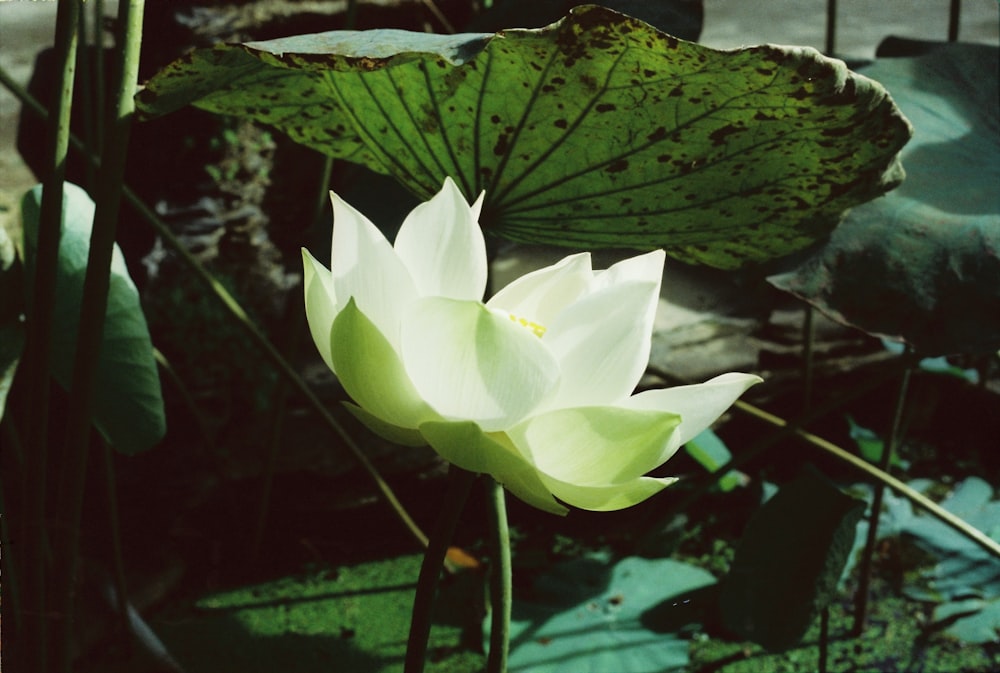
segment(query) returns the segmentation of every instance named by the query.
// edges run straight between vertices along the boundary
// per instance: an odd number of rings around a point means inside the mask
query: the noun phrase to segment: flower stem
[[[450,465],[448,475],[449,484],[439,516],[429,540],[419,574],[414,601],[404,666],[404,673],[422,673],[431,626],[432,607],[438,580],[448,548],[463,507],[477,474]]]
[[[490,478],[488,500],[493,530],[492,545],[493,566],[490,583],[492,609],[489,652],[486,673],[505,673],[507,669],[512,601],[512,576],[510,539],[505,500],[505,495],[502,485]]]
[[[854,622],[852,631],[855,636],[860,636],[865,629],[867,618],[867,607],[874,551],[877,540],[877,534],[886,483],[878,480],[875,484],[871,512],[864,550],[859,570],[859,584],[855,600]],[[900,442],[901,433],[900,428],[903,415],[911,368],[907,368],[904,372],[898,390],[893,417],[888,437],[884,443],[878,466],[884,472],[889,473],[891,466],[891,458]]]

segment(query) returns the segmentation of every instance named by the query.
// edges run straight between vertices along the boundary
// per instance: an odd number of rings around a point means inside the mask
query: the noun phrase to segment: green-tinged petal
[[[763,381],[759,376],[743,373],[728,373],[716,377],[704,383],[646,391],[632,397],[623,404],[633,409],[661,410],[679,414],[682,420],[679,430],[679,439],[681,444],[685,443],[707,428],[725,412],[742,393],[752,386]]]
[[[644,501],[677,481],[675,477],[656,478],[652,477],[643,477],[620,484],[601,486],[583,486],[564,482],[542,475],[542,480],[555,496],[570,505],[582,509],[597,511],[614,511],[631,507]]]
[[[402,358],[407,372],[420,396],[446,419],[475,421],[487,432],[506,429],[526,416],[548,396],[557,384],[559,372],[556,362],[537,336],[508,317],[491,311],[478,302],[431,297],[420,299],[402,321]]]
[[[334,320],[330,340],[334,370],[349,396],[371,415],[391,425],[415,429],[423,422],[439,418],[421,398],[410,381],[399,357],[391,345],[375,325],[359,308],[352,298]]]
[[[337,311],[337,305],[332,276],[329,270],[324,267],[307,250],[302,248],[304,276],[303,281],[306,314],[312,338],[326,365],[333,370],[333,361],[330,346],[330,334]]]
[[[519,499],[539,509],[556,514],[564,515],[569,511],[553,498],[542,482],[533,466],[521,456],[502,433],[485,434],[474,422],[428,422],[420,426],[421,433],[432,447],[445,459],[456,466],[473,472],[489,474]]]
[[[544,325],[555,318],[557,314],[585,293],[593,279],[590,253],[579,253],[567,257],[555,264],[529,273],[513,281],[493,296],[487,303],[489,307],[511,313],[521,318]]]
[[[419,293],[424,296],[440,296],[477,301],[482,300],[487,280],[487,258],[485,241],[475,213],[451,178],[446,178],[443,188],[430,200],[419,205],[406,217],[397,235],[394,248],[398,256],[409,271]]]
[[[519,452],[533,462],[540,472],[559,481],[581,485],[598,486],[630,482],[659,466],[673,454],[681,444],[673,438],[682,419],[675,414],[658,411],[635,410],[619,407],[606,406],[560,409],[535,416],[511,428],[507,433]]]
[[[345,402],[344,406],[361,422],[373,432],[384,439],[399,445],[415,447],[420,446],[426,446],[427,442],[418,430],[400,427],[386,422],[353,403]]]
[[[559,362],[562,377],[558,394],[548,403],[551,408],[612,404],[627,398],[633,391],[648,363],[656,304],[659,296],[659,283],[631,281],[611,286],[583,298],[566,308],[548,327],[542,340]]]
[[[362,214],[331,192],[334,218],[331,267],[339,310],[345,306],[350,298],[354,298],[358,307],[379,329],[394,346],[398,346],[398,322],[405,308],[415,300],[417,292],[410,274],[382,233]]]

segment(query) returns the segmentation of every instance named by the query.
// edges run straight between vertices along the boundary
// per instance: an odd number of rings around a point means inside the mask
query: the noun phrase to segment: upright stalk
[[[69,482],[60,510],[68,532],[57,556],[62,565],[56,580],[61,592],[62,632],[56,647],[61,656],[60,668],[68,673],[71,669],[71,647],[80,524],[91,421],[93,413],[96,374],[106,312],[111,262],[120,207],[122,182],[133,113],[141,39],[143,0],[122,0],[119,6],[119,24],[121,28],[115,111],[106,133],[98,182],[95,213],[89,249],[66,424],[66,463]]]
[[[448,488],[436,523],[423,558],[416,589],[404,665],[404,673],[423,673],[427,647],[430,634],[433,602],[438,581],[451,540],[465,502],[477,475],[450,464],[448,475]]]
[[[491,546],[492,558],[490,582],[491,598],[491,619],[490,642],[486,673],[506,673],[509,647],[511,612],[512,608],[512,572],[510,538],[506,509],[504,488],[491,477],[488,481],[488,500],[490,519],[492,530],[492,542]]]
[[[872,563],[885,488],[885,483],[881,480],[875,484],[868,529],[864,549],[859,567],[859,583],[855,599],[855,609],[852,633],[856,638],[862,634],[866,625],[868,597],[872,570]],[[900,439],[900,428],[910,376],[911,368],[907,368],[902,375],[895,403],[891,427],[887,438],[884,443],[878,466],[883,472],[889,473],[891,462],[891,457],[895,451]],[[910,354],[909,348],[904,356]]]
[[[32,301],[28,315],[26,348],[20,379],[26,383],[27,439],[27,473],[25,498],[24,553],[21,565],[26,580],[24,585],[25,637],[22,643],[25,669],[41,673],[48,672],[48,607],[46,561],[48,554],[46,517],[49,408],[49,371],[56,275],[62,216],[63,189],[70,132],[70,121],[77,46],[80,0],[59,0],[54,41],[57,62],[61,65],[55,84],[53,109],[49,118],[48,135],[50,164],[45,178],[40,208],[38,237],[36,250]]]

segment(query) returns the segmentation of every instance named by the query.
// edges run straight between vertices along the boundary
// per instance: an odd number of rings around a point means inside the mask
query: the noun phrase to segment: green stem
[[[34,275],[32,302],[28,315],[26,347],[21,375],[27,383],[26,409],[30,410],[29,426],[26,434],[28,455],[25,514],[25,555],[20,566],[25,575],[24,600],[26,635],[24,669],[44,673],[48,671],[48,603],[45,559],[48,555],[46,517],[49,408],[49,369],[56,276],[61,231],[63,194],[69,138],[80,6],[79,0],[59,0],[54,41],[57,61],[62,68],[55,81],[54,108],[49,118],[48,136],[50,160],[42,194]]]
[[[490,581],[491,597],[491,620],[490,643],[486,673],[505,673],[507,669],[507,662],[509,647],[512,600],[512,572],[510,539],[504,489],[498,482],[491,478],[488,481],[488,501],[493,532],[492,545],[492,555],[493,561]]]
[[[247,334],[258,349],[271,363],[282,376],[286,377],[327,425],[343,442],[353,456],[373,480],[387,502],[420,545],[427,546],[428,538],[409,515],[391,489],[353,439],[326,408],[288,362],[254,323],[249,318],[236,300],[190,253],[161,219],[127,187],[123,186],[123,194],[126,200],[146,222],[151,225],[165,243],[209,290],[212,295]],[[43,118],[47,118],[47,111],[0,67],[0,81],[31,110]],[[77,138],[71,138],[75,149],[82,151],[82,145]]]
[[[62,629],[59,647],[61,669],[68,673],[71,667],[73,620],[80,526],[98,358],[101,346],[110,278],[110,269],[120,207],[123,175],[134,107],[134,96],[137,83],[144,0],[123,0],[119,6],[119,24],[122,29],[115,113],[105,137],[107,141],[102,154],[88,258],[66,423],[67,447],[65,458],[69,483],[61,509],[68,533],[57,557],[63,564],[56,579],[62,593]]]
[[[257,561],[265,532],[278,457],[280,449],[289,390],[289,379],[284,377],[277,382],[272,398],[272,415],[268,454],[263,476],[262,492],[259,501],[258,511],[249,553],[247,557],[251,566]],[[306,317],[300,306],[294,302],[288,302],[284,323],[290,325],[287,341],[284,345],[285,351],[292,359],[297,352],[305,329]],[[328,202],[330,182],[334,160],[332,156],[326,156],[320,178],[318,192],[312,216],[313,227],[317,226]]]
[[[802,413],[808,413],[811,406],[813,390],[814,369],[815,319],[815,310],[812,305],[807,303],[804,310],[803,331],[803,404]]]
[[[863,633],[866,625],[867,606],[872,569],[872,564],[877,538],[877,532],[884,495],[885,483],[880,481],[875,485],[867,535],[859,569],[859,584],[855,598],[854,622],[852,631],[856,638]],[[888,473],[891,465],[891,459],[900,441],[900,427],[905,405],[905,400],[910,378],[911,369],[907,368],[903,373],[897,395],[889,434],[884,443],[878,466],[880,470]]]
[[[791,431],[801,439],[865,473],[869,476],[882,483],[961,534],[995,557],[1000,558],[1000,544],[985,534],[904,483],[863,459],[824,439],[800,429]],[[788,427],[788,423],[782,419],[744,402],[736,401],[734,408],[776,427],[784,429]]]
[[[448,489],[422,562],[416,589],[404,666],[404,673],[423,673],[431,625],[432,607],[438,581],[451,540],[463,507],[477,474],[450,465],[448,475]]]

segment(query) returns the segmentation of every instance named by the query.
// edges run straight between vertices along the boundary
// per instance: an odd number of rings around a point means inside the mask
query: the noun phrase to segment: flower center
[[[508,314],[511,320],[532,331],[537,337],[541,338],[546,333],[546,327],[535,322],[527,320],[526,318],[520,317],[513,314]]]

